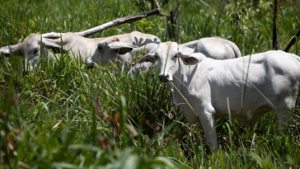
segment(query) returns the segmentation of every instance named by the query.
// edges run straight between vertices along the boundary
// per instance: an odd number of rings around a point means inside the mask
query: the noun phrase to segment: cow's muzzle
[[[86,61],[86,66],[89,68],[94,68],[94,63],[92,59],[90,58],[89,57]]]
[[[94,63],[86,63],[86,66],[89,68],[94,68]]]
[[[169,79],[169,75],[167,74],[162,74],[158,75],[159,82],[160,81],[164,83],[166,83],[170,81]]]

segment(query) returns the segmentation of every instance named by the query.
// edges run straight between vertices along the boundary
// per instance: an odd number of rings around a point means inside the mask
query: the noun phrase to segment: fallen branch
[[[73,34],[78,34],[78,35],[86,37],[90,35],[94,34],[109,28],[127,23],[131,23],[135,21],[137,21],[143,18],[153,15],[161,15],[160,11],[159,9],[155,9],[153,10],[137,14],[130,16],[125,17],[116,19],[114,20],[101,25],[81,32],[76,32]],[[53,32],[51,33],[47,33],[42,35],[43,37],[48,38],[55,38],[60,37],[61,33],[57,33]]]
[[[299,30],[296,35],[292,37],[289,43],[285,49],[284,51],[286,52],[290,51],[289,50],[296,41],[296,37],[297,39],[300,35],[300,30]]]
[[[161,13],[160,9],[153,9],[155,10],[148,11],[125,17],[116,19],[112,21],[106,23],[96,27],[80,32],[75,32],[75,34],[77,34],[81,36],[86,37],[104,30],[109,28],[127,23],[131,23],[139,20],[146,17],[153,15],[157,15],[164,16]],[[18,43],[18,44],[6,46],[0,48],[0,55],[2,55],[9,56],[11,53],[21,51],[22,45],[22,43]],[[42,34],[42,37],[47,38],[58,38],[64,33],[60,33],[53,32],[49,33]]]

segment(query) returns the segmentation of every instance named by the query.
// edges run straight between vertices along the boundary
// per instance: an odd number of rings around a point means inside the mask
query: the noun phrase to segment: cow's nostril
[[[94,64],[90,64],[86,66],[89,68],[94,68]]]
[[[163,75],[158,75],[159,82],[160,81],[164,80],[163,79]]]
[[[163,74],[159,75],[158,76],[159,81],[165,82],[168,78],[170,76],[167,74],[165,75]]]

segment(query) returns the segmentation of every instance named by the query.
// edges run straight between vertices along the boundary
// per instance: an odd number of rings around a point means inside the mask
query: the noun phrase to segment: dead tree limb
[[[153,10],[137,14],[130,16],[125,17],[116,19],[112,21],[108,22],[104,24],[87,30],[80,32],[76,32],[73,34],[77,34],[81,36],[86,37],[104,30],[109,28],[127,23],[131,23],[152,15],[161,15],[160,9],[155,9]],[[43,34],[43,37],[50,38],[53,36],[55,36],[52,38],[58,37],[56,36],[60,37],[60,33],[53,33],[53,32],[51,33]]]
[[[163,16],[161,13],[160,9],[153,9],[155,10],[148,11],[125,17],[116,19],[112,21],[106,23],[96,27],[80,32],[75,32],[75,34],[86,37],[90,35],[94,34],[109,28],[127,23],[131,23],[139,20],[152,15],[158,15]],[[0,48],[0,55],[4,54],[5,56],[9,56],[10,54],[14,52],[21,51],[22,45],[22,43],[18,43],[18,44],[6,46]],[[53,32],[49,33],[42,34],[42,37],[47,38],[58,38],[64,33],[60,33]]]
[[[296,35],[292,37],[288,45],[287,46],[284,50],[286,52],[290,51],[289,50],[296,41],[296,40],[300,35],[300,28]]]

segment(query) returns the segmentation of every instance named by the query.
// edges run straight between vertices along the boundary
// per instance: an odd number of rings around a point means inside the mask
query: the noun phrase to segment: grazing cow
[[[61,53],[61,46],[64,52],[68,51],[72,57],[81,57],[87,64],[87,66],[93,66],[93,58],[101,58],[101,64],[105,65],[109,59],[114,60],[116,58],[124,61],[128,61],[128,56],[124,57],[121,56],[117,58],[118,53],[124,53],[124,51],[128,52],[127,48],[123,48],[119,51],[116,47],[112,48],[108,48],[108,44],[115,42],[121,42],[129,47],[134,46],[141,46],[147,43],[160,43],[159,38],[153,35],[146,34],[136,31],[127,34],[117,35],[109,37],[101,38],[96,38],[92,39],[83,37],[73,33],[65,33],[61,34],[61,37],[53,38],[48,38],[38,34],[31,34],[25,38],[24,42],[20,45],[12,46],[14,50],[11,50],[7,47],[2,47],[0,51],[4,51],[6,55],[10,54],[10,51],[14,52],[22,50],[25,56],[25,63],[29,62],[31,68],[35,67],[38,62],[41,58],[45,58],[50,60],[54,60],[56,56],[55,57],[53,53]],[[91,60],[89,57],[93,55],[94,56]],[[24,68],[27,70],[27,67]],[[57,55],[59,58],[59,54]]]
[[[117,38],[117,40],[110,40],[111,38],[107,40],[107,39],[100,42],[97,46],[97,50],[94,51],[91,56],[86,61],[87,66],[89,67],[93,67],[94,63],[101,64],[99,65],[104,65],[106,64],[108,60],[114,59],[122,61],[129,62],[130,60],[136,52],[136,50],[132,51],[132,49],[143,46],[148,45],[153,43],[156,44],[160,44],[161,42],[159,38],[153,35],[143,33],[135,31],[129,34],[119,35],[117,35],[112,38]]]
[[[291,109],[295,106],[296,98],[299,97],[300,81],[300,59],[297,55],[286,53],[282,51],[270,51],[263,53],[249,55],[241,58],[224,60],[217,60],[208,58],[201,53],[187,54],[171,49],[178,48],[176,43],[169,42],[167,43],[161,43],[156,50],[148,53],[146,57],[150,57],[152,61],[154,57],[158,61],[160,69],[159,76],[160,81],[171,84],[176,90],[173,91],[172,97],[173,101],[176,105],[180,105],[180,110],[185,116],[190,123],[195,123],[200,121],[205,134],[207,143],[215,150],[218,148],[214,120],[220,118],[229,116],[227,100],[228,97],[231,117],[238,118],[246,125],[252,125],[264,114],[270,110],[275,110],[278,120],[278,127],[282,126],[286,120],[287,113],[286,111]]]

